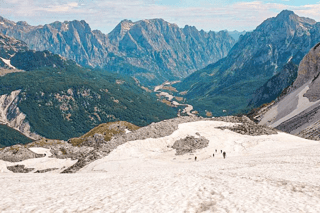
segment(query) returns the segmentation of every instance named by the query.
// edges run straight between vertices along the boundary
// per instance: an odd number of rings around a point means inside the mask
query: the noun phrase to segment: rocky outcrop
[[[14,166],[8,166],[7,169],[15,173],[28,173],[34,170],[34,168],[25,168],[25,165],[16,165]]]
[[[26,23],[19,22],[15,23],[0,17],[3,24],[0,25],[0,32],[6,35],[14,37],[27,43],[30,49],[35,50],[47,50],[73,60],[80,64],[85,66],[102,67],[109,71],[118,72],[128,75],[133,76],[142,82],[148,84],[158,84],[168,80],[178,79],[185,77],[194,71],[218,60],[224,57],[235,43],[234,39],[225,31],[217,32],[211,32],[198,31],[195,27],[187,26],[180,28],[177,25],[169,23],[161,19],[143,20],[135,22],[124,20],[116,26],[114,30],[107,35],[97,30],[91,30],[90,26],[84,21],[56,22],[42,26],[31,26]]]
[[[76,138],[72,138],[68,140],[68,142],[75,146],[85,146],[96,147],[100,145],[102,143],[106,143],[104,142],[109,141],[115,136],[124,134],[128,132],[134,131],[141,128],[137,126],[125,121],[117,121],[115,122],[104,123],[99,125],[80,137]]]
[[[182,155],[188,153],[192,153],[198,149],[202,149],[208,146],[209,142],[209,140],[205,138],[200,136],[201,137],[197,138],[193,136],[186,136],[188,137],[175,141],[172,147],[172,148],[176,150],[176,155]]]
[[[277,134],[277,132],[275,129],[268,127],[265,126],[248,123],[242,123],[244,124],[237,125],[230,127],[228,126],[216,127],[223,130],[226,129],[227,129],[240,134],[247,135],[255,136],[266,135]]]
[[[209,66],[190,75],[175,87],[180,91],[187,91],[185,97],[190,104],[194,106],[195,110],[199,111],[201,115],[204,115],[206,110],[212,112],[214,116],[226,115],[223,110],[225,110],[230,114],[235,114],[241,112],[246,112],[248,103],[257,90],[262,86],[271,78],[283,70],[285,65],[290,62],[297,65],[308,52],[320,39],[320,24],[311,19],[300,17],[291,11],[283,11],[275,17],[267,19],[252,32],[245,33],[228,53],[228,56]],[[280,87],[288,86],[288,84],[280,84]],[[289,74],[284,70],[285,75]],[[284,78],[280,77],[277,81]]]
[[[4,161],[14,162],[18,162],[29,159],[36,158],[40,158],[45,156],[42,154],[37,154],[33,152],[26,147],[22,145],[15,145],[13,146],[4,148],[0,150],[0,159]]]

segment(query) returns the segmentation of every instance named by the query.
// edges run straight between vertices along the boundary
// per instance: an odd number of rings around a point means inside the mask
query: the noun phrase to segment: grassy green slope
[[[0,78],[0,95],[7,94],[15,90],[21,90],[18,106],[22,112],[26,114],[32,130],[45,137],[65,140],[69,138],[80,136],[99,124],[108,122],[121,120],[129,122],[139,126],[147,125],[150,123],[174,117],[176,114],[175,110],[162,103],[158,102],[154,96],[137,86],[132,78],[125,78],[115,74],[105,73],[94,71],[80,67],[74,63],[69,61],[59,68],[47,67],[38,68],[34,70],[22,73],[14,73],[8,74]]]
[[[9,127],[5,125],[1,125],[0,123],[0,148],[17,144],[24,144],[32,142],[33,140],[25,136],[18,131]]]

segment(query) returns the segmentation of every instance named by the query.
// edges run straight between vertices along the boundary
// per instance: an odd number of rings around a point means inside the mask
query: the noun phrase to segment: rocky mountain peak
[[[124,19],[108,34],[109,39],[112,41],[117,41],[123,38],[123,37],[131,28],[131,27],[135,25],[131,20]]]
[[[12,25],[16,25],[16,23],[12,21],[10,21],[0,16],[0,28],[1,26]]]
[[[290,32],[291,35],[294,35],[295,31],[297,31],[297,30],[301,33],[309,31],[316,22],[315,20],[308,18],[300,17],[293,12],[288,10],[284,10],[275,17],[271,18],[270,18],[265,21],[259,26],[258,26],[256,30],[261,31],[265,33],[270,33],[275,34],[280,31],[285,31]]]
[[[293,11],[288,10],[284,10],[276,16],[275,19],[279,21],[292,21],[299,22],[305,24],[313,25],[317,22],[314,20],[309,18],[301,17],[300,17],[293,12]]]
[[[19,25],[24,26],[29,26],[29,24],[25,21],[19,21],[15,24]]]
[[[284,10],[280,12],[276,17],[278,19],[283,19],[281,20],[286,19],[287,19],[293,16],[297,17],[297,15],[292,11],[288,10]]]

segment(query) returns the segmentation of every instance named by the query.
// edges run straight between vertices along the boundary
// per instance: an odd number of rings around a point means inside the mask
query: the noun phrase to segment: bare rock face
[[[303,59],[299,65],[298,76],[295,82],[293,83],[292,90],[296,89],[308,82],[310,82],[309,86],[309,90],[306,92],[305,97],[306,97],[312,102],[316,101],[320,99],[320,81],[319,77],[320,73],[319,66],[320,68],[320,43],[319,43],[315,45]]]
[[[245,135],[257,136],[262,135],[266,135],[277,134],[277,132],[275,129],[268,127],[260,125],[254,125],[246,123],[244,123],[242,124],[230,127],[227,126],[223,127],[216,127],[223,130],[226,129],[228,129],[234,132]]]
[[[193,153],[195,150],[204,148],[208,146],[209,142],[209,140],[203,137],[196,138],[193,136],[186,136],[188,137],[175,141],[172,147],[174,149],[176,149],[176,155],[182,155],[188,153]]]
[[[228,126],[216,127],[216,128],[224,130],[224,129],[228,129],[237,133],[245,135],[257,136],[262,135],[266,135],[277,134],[277,131],[273,128],[261,125],[258,125],[246,116],[236,117],[238,116],[227,116],[223,117],[218,117],[213,119],[221,121],[236,123],[240,123],[238,125],[232,126]]]
[[[28,137],[34,139],[39,139],[42,137],[36,133],[31,131],[29,122],[26,119],[26,115],[19,109],[18,104],[20,98],[19,95],[21,91],[19,90],[15,90],[17,91],[14,91],[9,94],[0,95],[0,122],[6,124],[10,127],[17,129],[22,133]]]

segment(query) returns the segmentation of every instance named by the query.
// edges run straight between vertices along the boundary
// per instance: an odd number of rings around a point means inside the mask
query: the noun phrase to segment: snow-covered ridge
[[[34,139],[39,139],[42,137],[41,136],[35,133],[30,131],[30,126],[28,122],[27,120],[26,122],[26,115],[19,110],[18,105],[17,107],[19,99],[18,95],[20,94],[21,90],[17,90],[15,91],[14,91],[9,94],[1,95],[0,98],[0,123],[5,124],[19,131],[28,137]],[[9,113],[13,117],[8,118]]]

